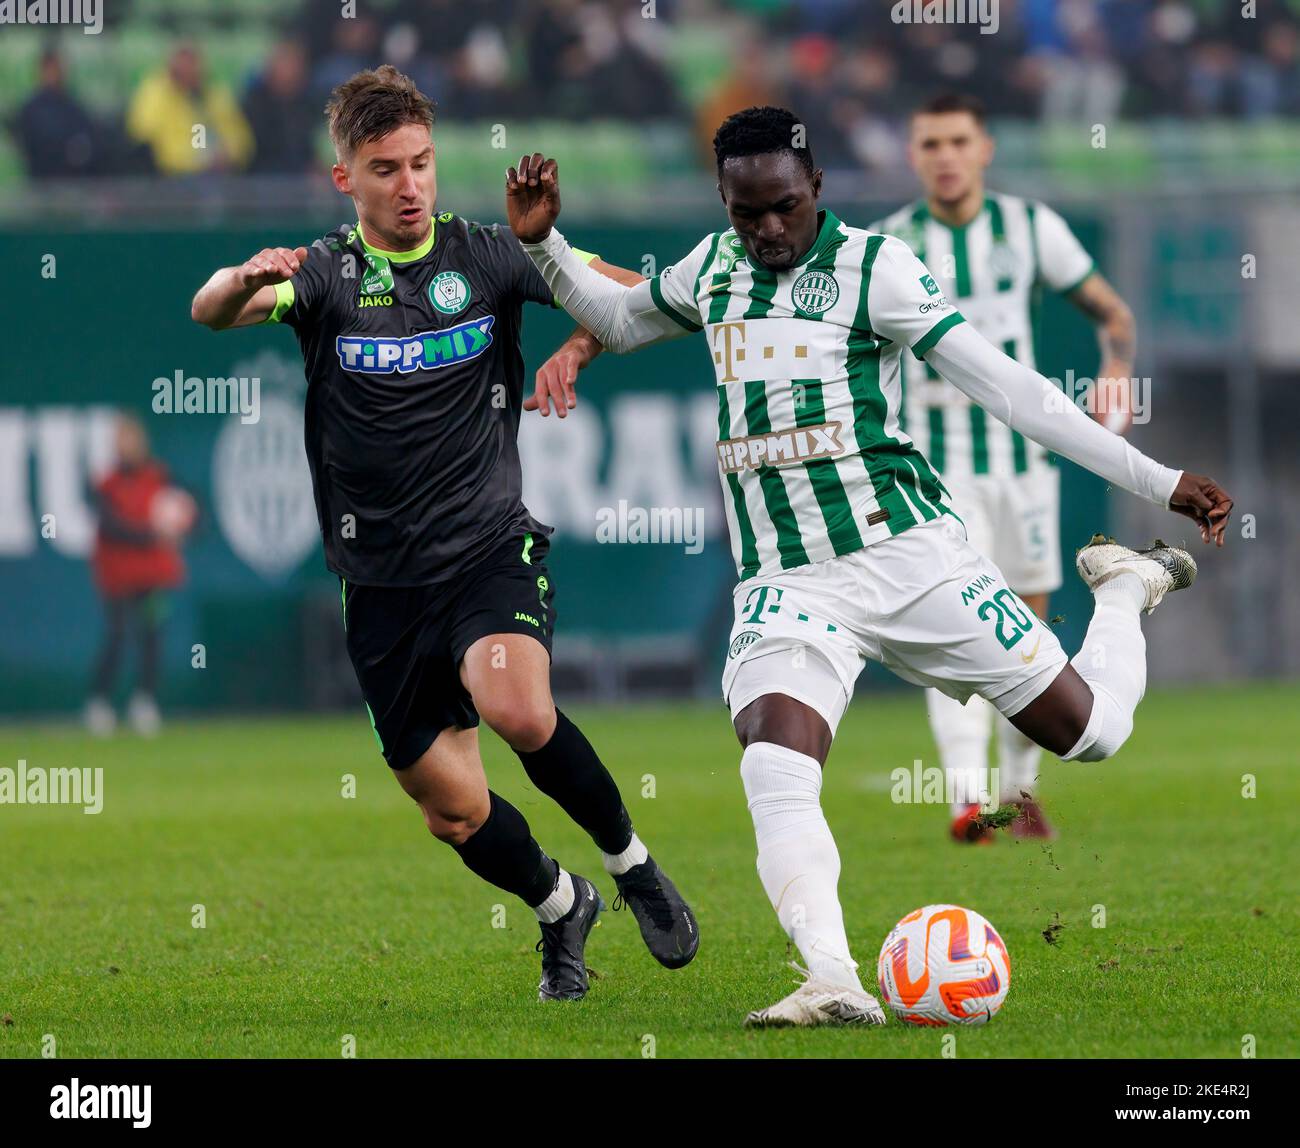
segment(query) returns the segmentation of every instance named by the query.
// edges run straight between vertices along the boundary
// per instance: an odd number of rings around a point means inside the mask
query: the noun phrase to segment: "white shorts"
[[[965,523],[970,544],[994,561],[1016,592],[1023,595],[1049,594],[1062,586],[1059,514],[1060,471],[1055,466],[1043,466],[1029,473],[1005,476],[979,475],[955,479],[944,476],[945,485],[950,488],[952,509]]]
[[[805,703],[825,718],[833,735],[867,659],[879,662],[908,682],[937,689],[964,703],[976,692],[1011,717],[1044,691],[1068,661],[1054,633],[1011,591],[999,568],[967,542],[961,523],[947,515],[848,554],[739,583],[734,592],[735,619],[722,681],[723,697],[734,716],[763,694],[780,693]]]

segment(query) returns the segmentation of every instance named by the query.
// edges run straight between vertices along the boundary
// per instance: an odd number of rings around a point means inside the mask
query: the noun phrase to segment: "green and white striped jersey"
[[[815,244],[796,267],[779,274],[751,265],[733,229],[706,237],[686,258],[649,281],[658,310],[685,329],[705,332],[715,367],[719,409],[718,457],[733,552],[741,578],[769,574],[851,552],[951,511],[943,484],[899,424],[901,356],[924,353],[962,319],[919,260],[901,240],[847,226],[825,210]]]
[[[1009,356],[1030,367],[1035,367],[1034,335],[1042,286],[1066,293],[1081,284],[1094,269],[1093,260],[1058,214],[1040,203],[995,193],[987,195],[981,213],[962,227],[952,227],[935,219],[922,199],[873,224],[871,228],[901,238],[932,271],[937,280],[974,328]],[[905,365],[902,424],[938,471],[954,481],[981,474],[1008,475],[1024,473],[1049,465],[1046,451],[992,417],[923,362],[911,361]]]

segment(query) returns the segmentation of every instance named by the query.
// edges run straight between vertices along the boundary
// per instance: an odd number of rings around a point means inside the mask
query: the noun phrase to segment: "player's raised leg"
[[[1097,761],[1114,755],[1129,736],[1146,681],[1145,643],[1139,613],[1154,609],[1167,593],[1191,585],[1196,567],[1187,552],[1160,544],[1137,552],[1098,537],[1078,554],[1078,570],[1095,595],[1095,610],[1081,651],[1069,661],[1054,633],[1010,590],[1000,569],[970,545],[953,519],[917,527],[863,552],[867,613],[874,618],[883,663],[902,677],[923,686],[936,686],[959,698],[979,692],[1027,738],[1065,760]],[[908,570],[946,569],[947,576],[929,585],[915,582],[906,590]]]
[[[1081,650],[1039,696],[1010,719],[1025,735],[1065,760],[1099,761],[1114,755],[1132,732],[1134,712],[1146,689],[1146,646],[1140,623],[1141,612],[1152,612],[1166,594],[1192,585],[1197,565],[1186,551],[1160,543],[1139,552],[1098,535],[1078,553],[1077,569],[1094,594],[1095,609]]]
[[[582,732],[555,705],[549,688],[549,653],[540,641],[526,634],[503,633],[480,637],[464,652],[460,674],[482,719],[514,749],[534,785],[553,800],[591,836],[602,852],[603,864],[619,888],[619,901],[632,910],[649,951],[664,967],[679,968],[690,962],[699,947],[699,930],[691,909],[636,834],[614,779]]]
[[[404,789],[420,807],[430,833],[454,848],[468,868],[487,882],[520,898],[536,914],[541,926],[542,976],[538,994],[541,1000],[578,999],[585,995],[589,983],[584,957],[584,944],[602,906],[594,885],[584,877],[569,873],[541,850],[521,812],[503,798],[489,790],[480,758],[476,729],[447,728],[441,732],[426,752],[412,765],[393,772]]]

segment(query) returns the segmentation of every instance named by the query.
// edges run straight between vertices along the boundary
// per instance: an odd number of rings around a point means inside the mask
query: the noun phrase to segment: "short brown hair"
[[[932,114],[967,113],[971,115],[977,124],[983,127],[986,122],[986,109],[984,103],[977,97],[968,93],[954,92],[945,92],[929,99],[917,106],[912,112],[912,116]]]
[[[414,81],[391,65],[383,65],[376,69],[359,72],[334,88],[325,109],[329,124],[330,136],[339,159],[350,159],[361,145],[380,138],[406,124],[420,124],[431,130],[435,120],[436,104],[419,91]]]

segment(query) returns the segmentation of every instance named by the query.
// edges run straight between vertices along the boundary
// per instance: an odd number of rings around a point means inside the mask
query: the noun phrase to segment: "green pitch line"
[[[104,812],[94,817],[68,807],[0,806],[0,1056],[39,1056],[47,1033],[63,1057],[339,1056],[344,1035],[355,1036],[357,1056],[601,1056],[827,1056],[939,1057],[942,1033],[899,1025],[862,1031],[743,1032],[741,1017],[792,989],[785,942],[755,875],[752,834],[737,769],[738,749],[719,706],[576,712],[618,778],[641,835],[697,908],[704,942],[696,963],[680,973],[660,969],[644,950],[631,915],[605,913],[587,948],[596,975],[589,998],[575,1005],[537,1004],[536,926],[522,906],[478,881],[429,834],[377,755],[365,717],[173,724],[159,740],[94,742],[70,730],[0,728],[0,765],[104,767]],[[1238,1057],[1248,1035],[1262,1058],[1298,1056],[1296,808],[1300,808],[1295,688],[1272,686],[1154,693],[1142,704],[1134,737],[1114,762],[1080,765],[1045,760],[1042,793],[1062,838],[1049,848],[1002,839],[992,848],[962,849],[945,839],[946,809],[889,803],[889,770],[934,758],[920,694],[861,700],[845,719],[827,771],[826,808],[843,856],[841,892],[854,951],[872,980],[879,943],[896,919],[924,902],[956,901],[991,918],[1011,950],[1014,977],[1007,1005],[988,1028],[956,1031],[958,1057]],[[514,756],[489,734],[483,736],[491,783],[526,813],[546,850],[614,894],[590,840],[528,785]],[[1255,775],[1258,797],[1242,798],[1242,774]],[[356,798],[341,797],[347,773],[356,776]],[[1091,927],[1096,905],[1105,905],[1106,928]],[[201,904],[207,927],[191,927]]]

